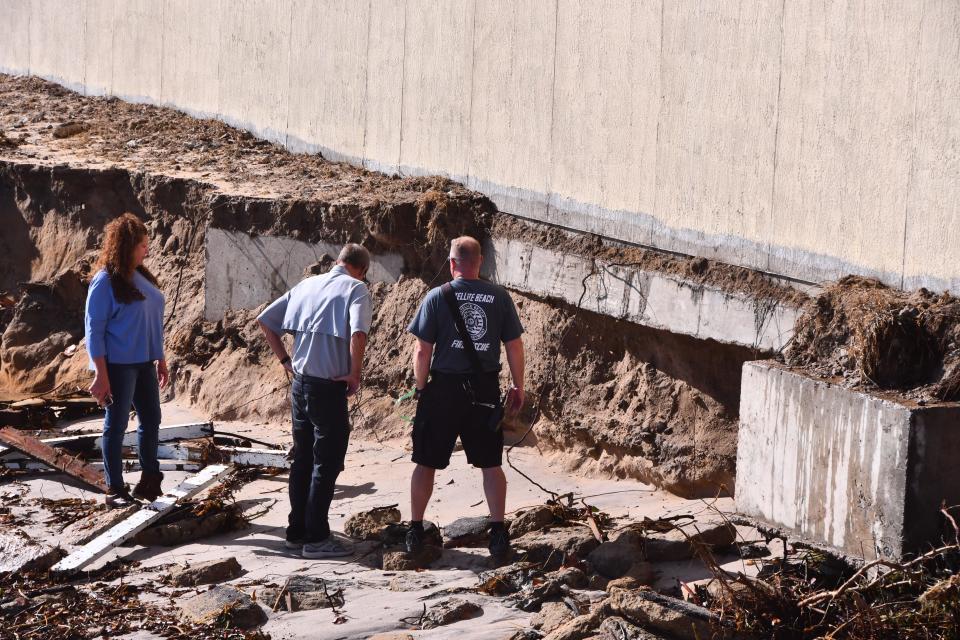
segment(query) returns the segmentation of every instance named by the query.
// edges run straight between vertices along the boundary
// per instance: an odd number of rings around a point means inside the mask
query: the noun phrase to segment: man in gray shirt
[[[304,558],[321,558],[348,555],[353,551],[331,535],[328,517],[336,480],[343,467],[350,431],[346,398],[357,391],[372,313],[369,293],[363,281],[370,264],[369,252],[358,244],[347,244],[340,253],[336,265],[326,274],[307,278],[268,306],[257,319],[269,345],[287,371],[293,374],[291,394],[294,452],[289,477],[289,497],[291,506],[285,544],[291,549],[301,549]],[[293,356],[288,355],[281,337],[283,333],[294,334]]]

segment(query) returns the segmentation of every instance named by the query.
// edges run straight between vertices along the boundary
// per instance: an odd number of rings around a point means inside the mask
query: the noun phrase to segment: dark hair
[[[369,268],[370,260],[370,255],[367,249],[360,245],[355,243],[349,243],[343,247],[338,257],[338,261],[365,271]]]
[[[133,268],[133,250],[148,234],[148,230],[142,221],[131,213],[125,213],[106,225],[104,232],[104,239],[97,265],[108,273],[115,298],[122,303],[128,303],[144,299],[144,295],[134,285],[132,281],[134,271],[138,271],[155,286],[159,286],[156,277],[143,265]]]

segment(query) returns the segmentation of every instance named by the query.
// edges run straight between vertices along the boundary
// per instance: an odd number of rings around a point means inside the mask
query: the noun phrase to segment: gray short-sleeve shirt
[[[514,302],[507,291],[501,287],[487,281],[458,278],[451,282],[465,322],[485,371],[492,372],[500,370],[500,344],[519,338],[523,330]],[[421,304],[407,330],[415,336],[434,345],[431,369],[446,373],[469,373],[473,370],[440,287],[431,290]]]
[[[257,318],[277,334],[290,333],[294,335],[294,347],[291,357],[292,368],[298,373],[329,379],[345,376],[350,373],[349,339],[353,333],[368,333],[371,323],[372,311],[369,293],[364,283],[351,277],[344,267],[336,266],[327,274],[307,278],[268,306]]]

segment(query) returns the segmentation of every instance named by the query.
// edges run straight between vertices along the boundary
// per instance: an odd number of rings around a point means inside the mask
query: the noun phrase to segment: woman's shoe
[[[163,476],[162,472],[147,472],[141,472],[140,480],[133,490],[133,496],[144,500],[151,503],[163,494],[161,487]]]
[[[137,503],[125,487],[119,490],[111,488],[105,496],[104,501],[105,505],[110,509],[119,508],[125,508]]]

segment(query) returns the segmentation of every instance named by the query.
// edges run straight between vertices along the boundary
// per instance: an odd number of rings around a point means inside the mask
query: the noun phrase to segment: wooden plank
[[[237,464],[262,466],[272,468],[288,469],[290,465],[286,451],[280,450],[221,446],[216,448],[230,463]],[[158,457],[174,460],[202,461],[204,453],[202,448],[195,445],[180,443],[176,444],[158,444]]]
[[[187,423],[160,427],[158,434],[158,442],[167,442],[180,439],[191,439],[213,435],[214,431],[212,421],[202,423]],[[102,451],[102,433],[86,433],[60,437],[43,439],[42,442],[57,447],[69,447],[73,445],[80,445],[88,441],[92,442],[96,451]],[[136,431],[125,433],[123,446],[130,447],[137,445]],[[0,456],[7,460],[15,459],[8,456],[13,455],[7,447],[0,446]]]
[[[46,444],[55,447],[61,447],[72,448],[76,446],[82,445],[88,442],[92,443],[98,436],[95,434],[77,434],[79,435],[50,438],[46,438],[40,441]],[[15,450],[0,445],[0,458],[6,461],[16,461],[24,458],[23,456]]]
[[[213,435],[214,431],[212,422],[204,422],[202,423],[187,423],[162,427],[159,430],[159,442],[166,442],[184,439],[194,439]],[[122,447],[136,447],[138,440],[136,431],[130,431],[125,433]],[[102,437],[99,437],[96,445],[98,449],[102,449]]]
[[[9,460],[2,462],[2,467],[13,470],[46,471],[56,471],[47,464],[37,461],[25,459],[9,461]],[[178,460],[159,460],[159,466],[161,471],[186,471],[195,472],[200,470],[203,466],[198,462],[190,462]],[[138,460],[123,460],[123,472],[135,472],[140,470],[140,466]],[[96,468],[102,469],[103,465],[102,461],[95,461],[88,464]]]
[[[12,448],[16,449],[29,456],[37,459],[104,493],[107,493],[107,486],[101,472],[78,458],[12,428],[7,427],[0,429],[0,439]]]
[[[210,465],[198,474],[185,480],[174,489],[72,553],[52,567],[52,571],[68,573],[76,571],[105,554],[110,550],[128,540],[172,509],[178,501],[195,495],[220,479],[230,471],[230,465]]]

